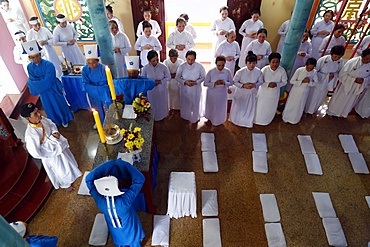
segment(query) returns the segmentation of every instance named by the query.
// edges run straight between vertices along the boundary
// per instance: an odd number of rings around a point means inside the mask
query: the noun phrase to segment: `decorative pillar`
[[[111,69],[113,77],[117,78],[118,76],[115,64],[114,59],[113,45],[110,31],[108,23],[108,19],[106,15],[105,5],[103,0],[87,0],[87,5],[90,13],[90,17],[93,27],[95,38],[101,52],[101,62],[106,65],[108,65]]]
[[[314,0],[297,0],[295,5],[293,11],[289,27],[282,52],[281,66],[286,70],[288,78],[290,77],[290,74],[296,58],[301,42],[298,42],[302,39],[311,10]],[[280,95],[282,96],[286,88],[282,86]]]

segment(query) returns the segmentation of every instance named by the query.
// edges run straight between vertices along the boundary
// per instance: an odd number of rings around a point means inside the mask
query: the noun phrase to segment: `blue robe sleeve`
[[[27,67],[29,75],[28,84],[28,86],[32,95],[38,95],[49,89],[53,86],[56,80],[58,84],[58,79],[56,78],[56,74],[54,65],[50,62],[46,62],[45,60],[41,60],[43,61],[37,66],[40,66],[40,68],[36,68],[34,64],[35,63],[30,63]],[[42,75],[38,75],[36,70],[37,70],[41,68],[43,72]],[[58,86],[61,90],[62,85]]]
[[[127,104],[132,104],[133,101],[139,94],[141,91],[146,97],[146,92],[153,89],[156,85],[155,81],[152,79],[147,78],[143,76],[140,76],[136,79],[131,79],[127,77],[120,78],[118,79],[114,79],[114,86],[116,90],[116,94],[124,94],[125,102]]]
[[[94,85],[92,84],[88,74],[85,69],[86,66],[85,66],[82,71],[82,79],[83,85],[85,90],[91,98],[99,100],[103,102],[110,102],[111,100],[110,90],[108,85],[107,83],[104,85]]]
[[[27,239],[27,241],[31,247],[55,247],[57,246],[58,238],[55,236],[37,235],[30,235]]]

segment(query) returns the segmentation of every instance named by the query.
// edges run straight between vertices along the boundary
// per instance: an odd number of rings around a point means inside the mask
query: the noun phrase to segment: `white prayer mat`
[[[132,159],[133,154],[129,153],[118,153],[117,158],[118,159],[122,159],[122,160],[127,162],[131,164],[132,166],[133,164],[133,157]]]
[[[157,245],[165,246],[169,246],[170,225],[170,217],[167,215],[154,215],[153,224],[152,242],[151,244],[152,246]]]
[[[323,175],[323,174],[320,162],[317,154],[313,153],[307,153],[302,155],[304,155],[304,156],[306,167],[309,174],[319,175]]]
[[[358,153],[359,151],[352,135],[348,135],[340,134],[339,137],[342,147],[345,153]]]
[[[132,105],[129,105],[125,104],[123,111],[122,118],[129,119],[135,119],[137,117],[136,113],[135,113]]]
[[[203,219],[203,247],[222,247],[221,242],[220,227],[220,223],[218,218],[211,218],[207,219]]]
[[[215,151],[204,151],[206,152],[202,152],[203,167],[203,171],[206,172],[218,172],[218,167],[217,156]]]
[[[365,199],[367,203],[369,208],[370,208],[370,196],[365,196]]]
[[[265,226],[265,230],[268,243],[268,246],[271,247],[287,247],[284,234],[280,223],[266,223]]]
[[[318,212],[321,218],[336,218],[337,216],[332,203],[329,193],[319,192],[312,192],[315,202]]]
[[[266,139],[266,135],[263,133],[252,133],[253,146],[253,150],[256,151],[262,151],[266,152],[268,151],[267,146]]]
[[[102,246],[106,245],[108,237],[108,229],[106,221],[103,213],[98,213],[95,218],[94,224],[90,235],[89,241],[89,245],[98,246]]]
[[[214,141],[215,139],[214,133],[212,133],[202,132],[201,135],[201,142]]]
[[[202,152],[209,151],[216,151],[215,144],[214,140],[206,140],[208,141],[201,142],[201,150]]]
[[[254,172],[263,173],[268,173],[267,153],[263,151],[256,152],[258,151],[252,151],[253,161],[253,170]]]
[[[78,190],[77,194],[82,195],[90,195],[89,190],[86,184],[86,177],[90,171],[85,171],[85,172],[82,179],[81,183]]]
[[[362,154],[363,153],[348,153],[348,156],[352,165],[352,167],[355,173],[365,174],[369,174],[369,170],[367,166],[366,162]]]
[[[217,194],[217,190],[202,190],[202,216],[218,216],[218,207]]]
[[[279,222],[280,220],[280,216],[279,209],[278,207],[276,198],[274,194],[260,194],[260,199],[262,207],[263,215],[265,222]]]
[[[298,135],[297,137],[299,141],[302,154],[314,153],[315,154],[316,152],[312,141],[311,136],[307,135]]]
[[[342,227],[338,218],[324,218],[322,219],[325,230],[329,245],[332,246],[347,246],[347,243]]]

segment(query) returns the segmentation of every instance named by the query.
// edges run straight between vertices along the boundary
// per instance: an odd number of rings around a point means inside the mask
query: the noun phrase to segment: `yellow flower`
[[[131,132],[128,136],[128,140],[131,140],[135,137],[133,133],[132,135]]]
[[[135,145],[137,149],[138,147],[138,150],[141,146],[141,144],[136,144],[137,145]]]
[[[133,142],[132,141],[128,141],[126,142],[125,143],[125,147],[129,148],[127,149],[132,149],[133,147]]]
[[[134,129],[134,133],[142,131],[141,130],[141,128],[139,127],[135,127]]]
[[[142,145],[144,142],[144,138],[138,138],[138,140]]]
[[[136,145],[140,144],[139,140],[137,139],[136,139],[132,142]]]
[[[125,129],[121,129],[120,132],[120,134],[124,135],[126,131]]]

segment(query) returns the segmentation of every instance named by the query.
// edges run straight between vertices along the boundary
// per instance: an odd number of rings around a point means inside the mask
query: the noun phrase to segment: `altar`
[[[139,163],[134,163],[134,165],[145,177],[145,182],[142,189],[146,200],[148,212],[155,213],[155,208],[152,202],[152,197],[153,185],[155,185],[155,181],[156,167],[157,159],[155,153],[156,153],[154,145],[154,109],[149,109],[150,114],[148,118],[149,121],[143,118],[139,118],[136,122],[134,119],[114,119],[112,110],[109,114],[111,124],[116,124],[121,128],[128,129],[131,123],[132,124],[132,128],[137,127],[141,127],[141,134],[144,139],[144,142],[142,148],[142,161]],[[108,146],[112,146],[113,149],[111,154],[107,155],[102,155],[102,150],[104,150],[103,143],[99,142],[96,155],[94,160],[93,167],[94,168],[107,161],[117,159],[118,153],[124,153],[128,151],[124,146],[124,140],[116,144],[112,145],[108,144]]]

